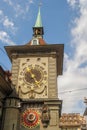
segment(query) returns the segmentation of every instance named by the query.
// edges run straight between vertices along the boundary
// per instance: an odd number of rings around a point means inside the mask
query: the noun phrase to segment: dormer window
[[[38,39],[33,39],[31,45],[39,45],[39,43]]]

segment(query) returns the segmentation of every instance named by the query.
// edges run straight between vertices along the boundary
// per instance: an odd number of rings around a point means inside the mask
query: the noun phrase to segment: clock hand
[[[39,84],[39,83],[36,79],[34,74],[32,73],[30,68],[28,66],[27,68],[27,72],[29,72],[31,76],[34,80],[37,86],[40,87]]]

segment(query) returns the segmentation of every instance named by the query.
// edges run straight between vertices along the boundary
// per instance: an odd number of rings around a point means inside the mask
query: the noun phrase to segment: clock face
[[[41,84],[45,78],[46,76],[47,78],[47,72],[42,70],[45,69],[38,65],[33,66],[31,65],[29,66],[26,68],[25,67],[24,80],[28,85],[32,85],[37,86]]]
[[[18,90],[20,85],[20,89],[21,89],[20,91],[22,96],[26,98],[26,97],[29,98],[29,97],[32,98],[46,97],[47,99],[48,87],[48,58],[46,57],[30,57],[26,58],[20,58],[20,68],[18,78]]]

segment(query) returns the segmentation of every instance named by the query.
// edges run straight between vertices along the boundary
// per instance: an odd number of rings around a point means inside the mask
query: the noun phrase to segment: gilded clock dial
[[[31,84],[38,84],[43,80],[43,76],[44,74],[40,67],[27,67],[25,72],[24,81],[25,79],[26,83]]]

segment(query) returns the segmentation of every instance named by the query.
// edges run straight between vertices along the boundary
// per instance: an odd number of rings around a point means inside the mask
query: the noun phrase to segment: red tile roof
[[[39,42],[39,45],[46,45],[46,43],[42,38],[38,38]],[[28,41],[30,42],[25,45],[31,45],[31,41]]]
[[[77,113],[71,113],[67,114],[62,114],[61,118],[60,119],[60,127],[69,126],[81,126],[81,125],[86,123],[86,121],[83,116],[79,116],[81,115]]]

